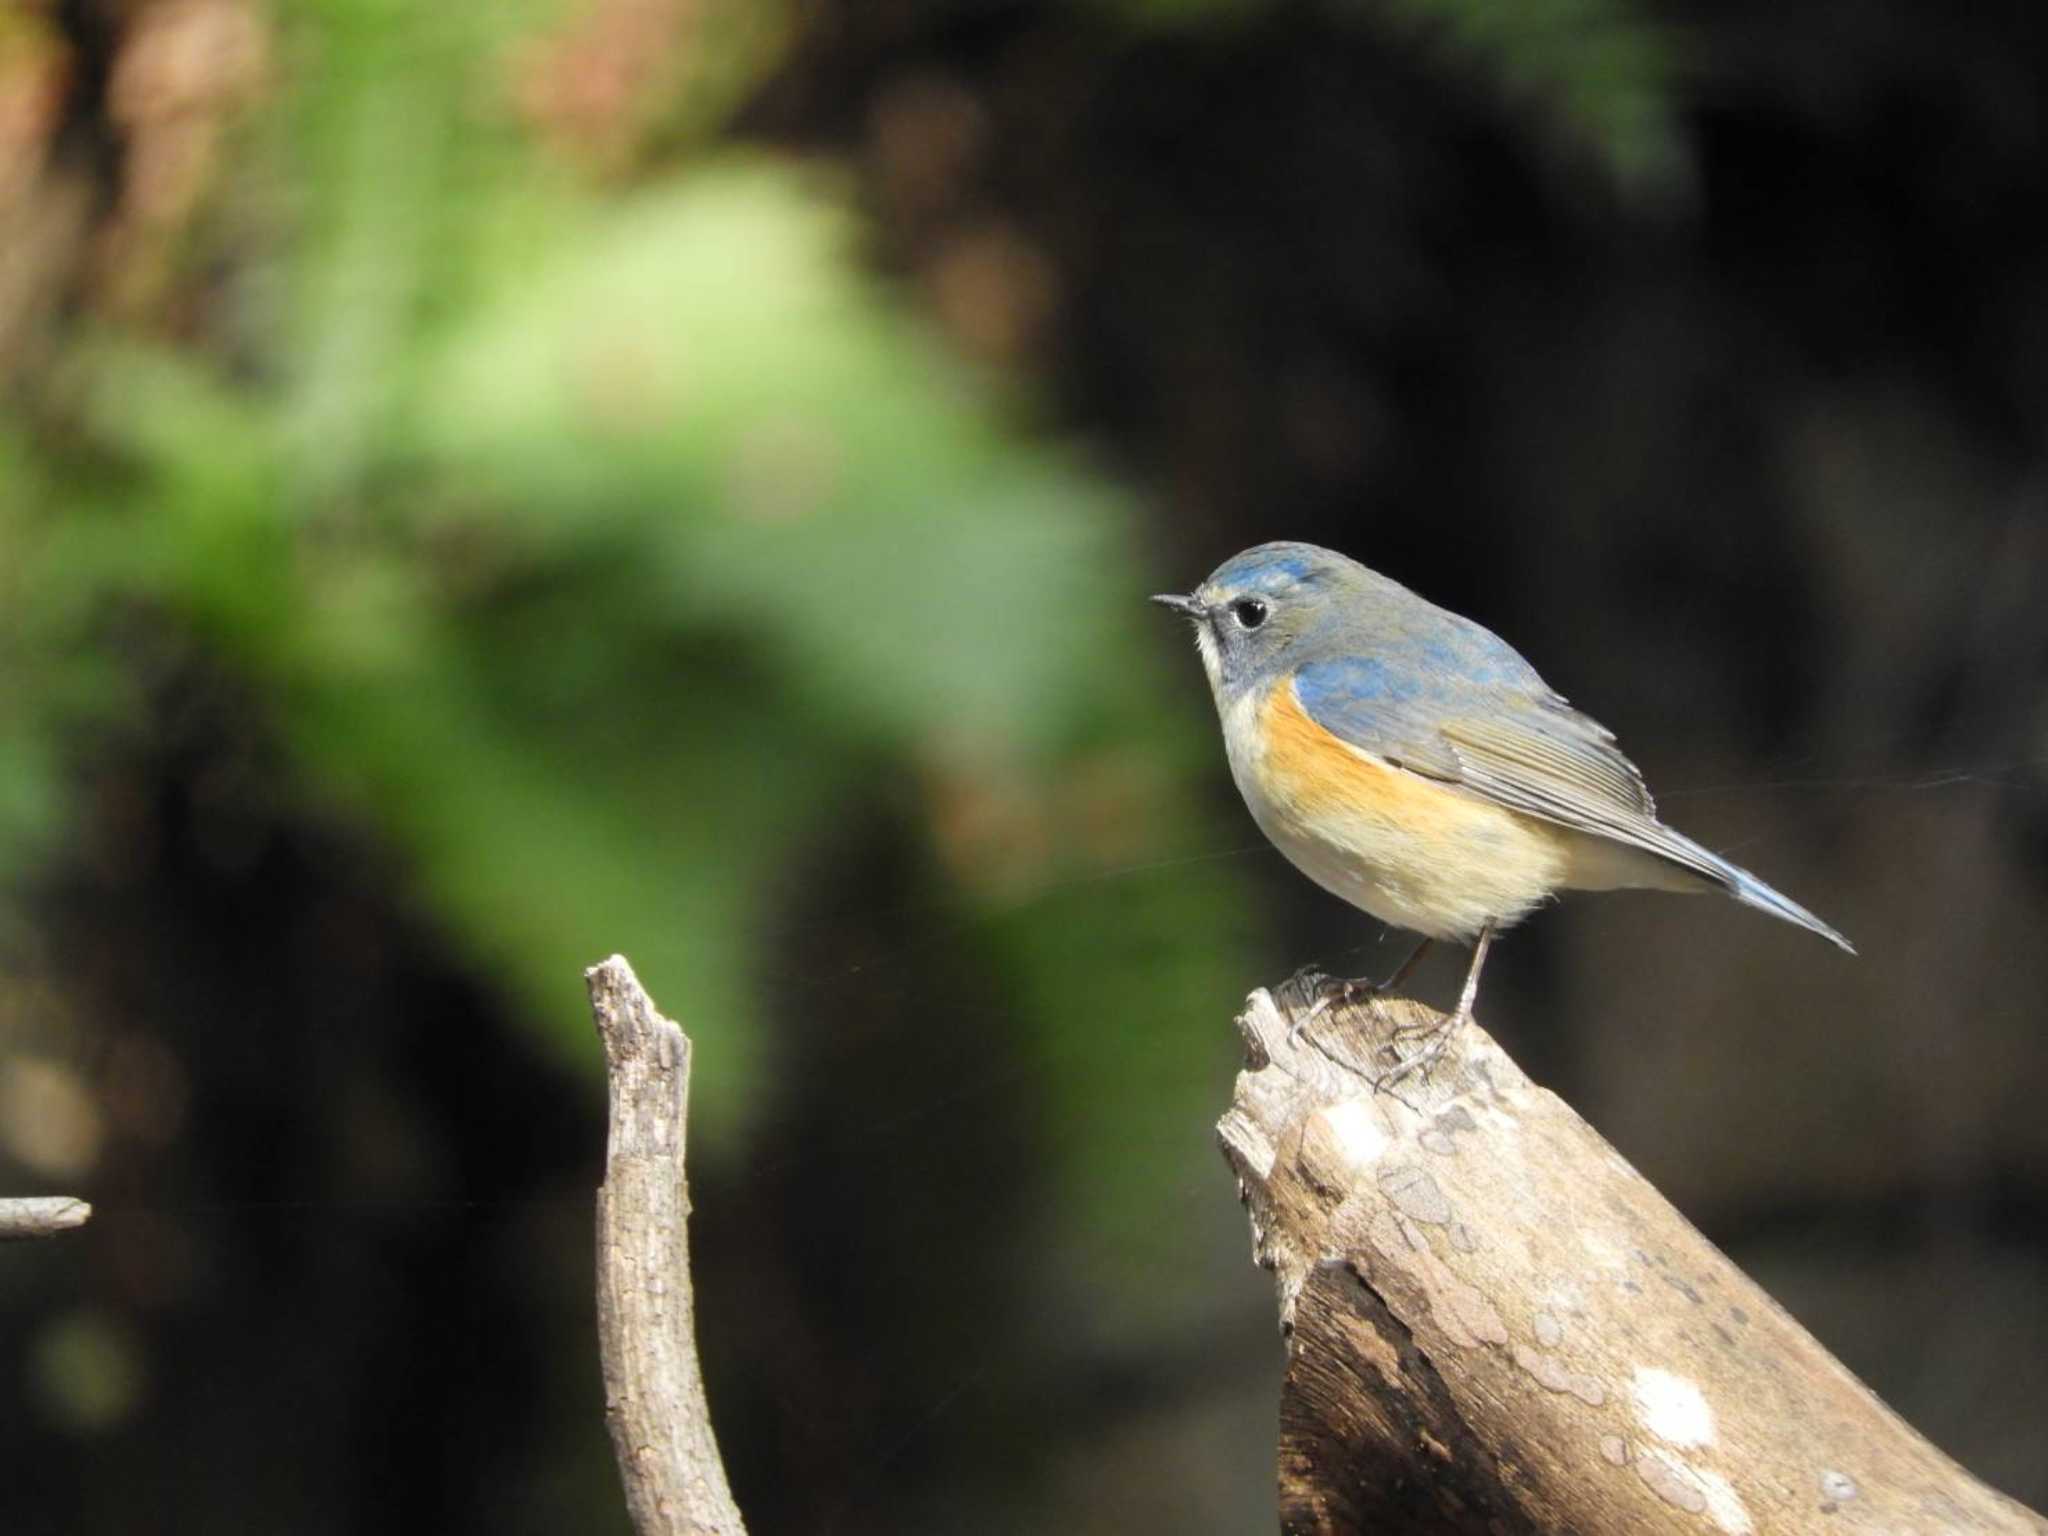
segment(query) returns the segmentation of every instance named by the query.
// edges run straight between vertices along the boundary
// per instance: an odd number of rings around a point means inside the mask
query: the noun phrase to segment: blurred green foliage
[[[822,828],[880,792],[920,814],[964,911],[988,921],[1005,986],[1048,1038],[1076,1110],[1063,1141],[1088,1166],[1129,1109],[1089,1095],[1163,1054],[1137,1025],[1104,1040],[1097,1020],[1208,1017],[1245,982],[1238,899],[1221,865],[1079,886],[1113,856],[1136,867],[1205,846],[1185,785],[1209,743],[1161,681],[1127,500],[1086,464],[1017,430],[1022,403],[942,347],[864,273],[843,189],[817,167],[713,153],[710,133],[780,55],[789,27],[783,6],[688,7],[640,38],[632,10],[467,5],[421,10],[334,0],[280,14],[274,65],[292,85],[226,125],[226,174],[162,260],[186,281],[212,263],[228,273],[198,340],[117,318],[71,329],[42,396],[1,421],[0,856],[20,875],[63,848],[79,745],[131,718],[153,662],[147,635],[178,635],[243,680],[291,749],[307,798],[402,855],[428,914],[574,1058],[588,1062],[574,975],[603,952],[625,950],[707,1043],[699,1101],[712,1136],[740,1122],[758,1076],[762,986],[804,971],[802,954],[761,954],[772,890]],[[1425,26],[1551,92],[1623,164],[1654,153],[1659,50],[1621,0],[1555,0],[1536,15],[1462,0],[1410,0],[1379,23]],[[1225,20],[1241,7],[1137,7],[1134,29]],[[1146,1102],[1156,1130],[1195,1119],[1201,1104],[1168,1091]]]
[[[632,7],[458,6],[417,10],[333,0],[280,13],[268,50],[242,49],[242,76],[284,85],[224,117],[212,190],[156,260],[170,275],[147,292],[214,286],[196,335],[120,314],[69,327],[45,383],[1,419],[0,856],[22,878],[62,848],[79,751],[132,719],[166,635],[240,679],[290,750],[310,808],[347,818],[404,859],[424,911],[568,1053],[589,1064],[575,982],[582,964],[623,949],[705,1043],[699,1098],[708,1135],[729,1135],[758,1092],[764,993],[807,972],[802,955],[762,953],[776,887],[834,824],[882,803],[914,814],[1055,1075],[1067,1146],[1111,1222],[1159,1165],[1133,1151],[1200,1119],[1204,1053],[1160,1047],[1148,1021],[1212,1016],[1249,978],[1230,866],[1170,862],[1242,834],[1201,826],[1186,786],[1212,749],[1186,688],[1166,689],[1127,497],[1072,453],[1019,430],[1025,405],[947,350],[867,275],[843,188],[815,166],[714,150],[713,131],[779,57],[790,28],[784,6],[689,6],[646,24]],[[1411,0],[1379,21],[1442,36],[1556,99],[1623,166],[1656,156],[1661,51],[1623,0],[1552,0],[1539,15],[1461,0]],[[1133,28],[1227,20],[1244,6],[1140,6]],[[1118,1087],[1144,1077],[1163,1089],[1132,1105]]]
[[[633,8],[392,7],[335,0],[279,14],[268,51],[243,48],[240,79],[284,84],[221,118],[218,168],[195,214],[150,259],[164,269],[145,294],[210,289],[198,328],[162,325],[146,306],[69,326],[43,381],[1,419],[0,856],[22,881],[63,848],[81,751],[132,723],[166,644],[189,645],[244,685],[291,758],[309,812],[343,819],[401,858],[424,913],[573,1060],[593,1064],[575,981],[582,965],[621,949],[704,1043],[698,1099],[707,1136],[729,1137],[759,1097],[765,1010],[835,983],[763,938],[804,853],[850,816],[910,813],[1046,1069],[1063,1147],[1104,1231],[1120,1227],[1207,1111],[1214,1056],[1153,1026],[1216,1015],[1250,978],[1242,901],[1228,862],[1174,863],[1244,835],[1204,824],[1187,786],[1212,762],[1208,724],[1166,680],[1127,496],[1072,452],[1023,431],[1026,403],[949,351],[864,269],[844,187],[815,165],[716,150],[712,131],[777,58],[789,25],[782,6],[682,8],[641,37]],[[1418,26],[1551,97],[1624,168],[1657,155],[1662,52],[1621,0],[1552,0],[1538,16],[1462,0],[1411,0],[1380,23]],[[1133,28],[1225,20],[1243,7],[1141,7]],[[946,1029],[946,998],[912,1004]]]
[[[1216,1052],[1158,1038],[1169,1021],[1216,1017],[1249,980],[1239,899],[1227,864],[1144,870],[1216,844],[1188,788],[1213,747],[1188,688],[1165,687],[1165,631],[1146,605],[1128,497],[1070,453],[1018,430],[1022,404],[951,354],[867,275],[838,185],[789,160],[687,153],[622,185],[571,173],[508,118],[478,111],[520,13],[327,5],[285,40],[301,85],[239,126],[238,166],[176,260],[195,260],[230,232],[242,244],[225,301],[198,342],[112,321],[73,333],[38,398],[0,428],[0,596],[8,607],[0,737],[0,850],[19,877],[62,850],[80,752],[128,726],[163,648],[187,644],[243,684],[291,756],[309,812],[350,823],[401,858],[425,915],[565,1053],[595,1070],[577,978],[583,965],[622,950],[702,1044],[697,1101],[708,1138],[730,1137],[761,1089],[763,1010],[841,981],[766,945],[776,893],[836,822],[882,807],[917,818],[1026,1035],[1040,1039],[1071,1170],[1103,1228],[1119,1228],[1207,1112]],[[955,1029],[944,997],[911,1001],[933,1030]]]

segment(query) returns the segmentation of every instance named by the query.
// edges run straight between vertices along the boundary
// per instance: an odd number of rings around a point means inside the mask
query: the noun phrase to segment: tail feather
[[[1828,939],[1847,953],[1856,954],[1855,947],[1845,936],[1811,912],[1742,868],[1686,839],[1680,838],[1689,853],[1697,856],[1683,861],[1690,867],[1712,878],[1735,900]]]
[[[1737,901],[1806,929],[1831,941],[1847,953],[1856,954],[1855,947],[1845,936],[1811,912],[1740,868],[1730,865],[1729,870],[1734,878],[1729,887],[1730,893]]]

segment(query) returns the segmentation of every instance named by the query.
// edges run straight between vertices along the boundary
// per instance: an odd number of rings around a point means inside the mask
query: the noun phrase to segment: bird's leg
[[[1374,982],[1362,977],[1335,983],[1333,990],[1336,998],[1347,1004],[1391,992],[1410,976],[1434,942],[1432,938],[1424,937],[1393,972],[1380,982]]]
[[[1395,971],[1382,982],[1369,988],[1374,994],[1391,992],[1409,977],[1435,942],[1431,937],[1424,937]]]
[[[1493,925],[1489,923],[1481,929],[1455,1014],[1436,1024],[1422,1027],[1412,1032],[1426,1038],[1426,1043],[1414,1054],[1406,1058],[1375,1081],[1375,1089],[1387,1089],[1418,1071],[1425,1072],[1440,1059],[1463,1027],[1472,1022],[1480,975],[1493,935]]]
[[[1457,1027],[1472,1022],[1481,971],[1489,949],[1494,930],[1490,921],[1482,929],[1475,947],[1473,958],[1461,992],[1458,1008],[1453,1020],[1453,1026]]]

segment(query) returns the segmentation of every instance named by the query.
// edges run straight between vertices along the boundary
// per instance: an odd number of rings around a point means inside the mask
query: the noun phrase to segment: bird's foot
[[[1277,1000],[1290,1009],[1314,1002],[1339,982],[1312,962],[1304,965],[1273,989]]]
[[[1409,977],[1434,941],[1426,937],[1419,942],[1398,967],[1383,980],[1375,981],[1369,978],[1337,979],[1311,965],[1302,967],[1280,988],[1311,1004],[1305,1012],[1297,1015],[1291,1034],[1292,1038],[1329,1008],[1339,1003],[1348,1006],[1393,992]]]
[[[1462,1010],[1427,1024],[1401,1026],[1390,1032],[1393,1042],[1422,1041],[1420,1048],[1399,1058],[1394,1065],[1373,1080],[1374,1091],[1387,1092],[1407,1078],[1419,1074],[1426,1078],[1433,1067],[1442,1059],[1464,1027],[1473,1021],[1470,1011]]]
[[[1366,978],[1345,979],[1332,976],[1311,965],[1297,971],[1278,989],[1293,998],[1295,1005],[1289,1035],[1290,1044],[1297,1043],[1302,1032],[1317,1019],[1336,1006],[1352,1006],[1377,996],[1380,990],[1377,984]]]

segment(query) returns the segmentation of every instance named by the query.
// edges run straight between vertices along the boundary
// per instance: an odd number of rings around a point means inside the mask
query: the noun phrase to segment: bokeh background
[[[0,1516],[6,1531],[623,1532],[593,1350],[590,1233],[604,1105],[581,968],[620,950],[699,1043],[692,1156],[700,1325],[725,1456],[756,1534],[1269,1529],[1280,1340],[1210,1128],[1235,1072],[1234,1004],[1304,962],[1376,971],[1402,951],[1265,851],[1229,788],[1200,671],[1180,627],[1142,601],[1271,536],[1329,542],[1506,634],[1638,757],[1670,818],[1837,922],[1861,959],[1723,903],[1607,896],[1540,915],[1495,952],[1483,1009],[1491,1028],[1916,1425],[2008,1492],[2048,1503],[2048,220],[2048,14],[2039,7],[1592,0],[1075,0],[1067,5],[913,0],[15,0],[0,16],[0,1192],[83,1194],[99,1213],[81,1234],[0,1252]],[[1423,970],[1422,995],[1451,995],[1457,954]]]

